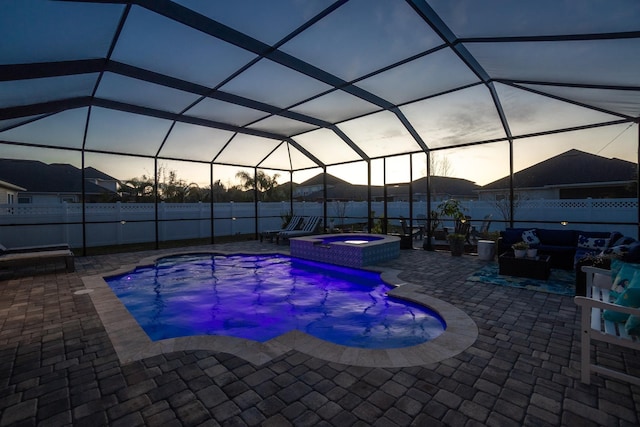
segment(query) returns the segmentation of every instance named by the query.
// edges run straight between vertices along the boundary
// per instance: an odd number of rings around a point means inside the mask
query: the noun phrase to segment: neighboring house
[[[597,198],[635,198],[637,185],[637,164],[616,158],[611,159],[573,149],[514,173],[514,191],[517,198],[526,199],[574,199]],[[478,190],[478,196],[480,200],[500,200],[505,198],[509,191],[509,177],[507,176],[484,186]]]
[[[26,189],[16,185],[0,180],[0,204],[12,204],[17,202],[18,198],[18,193],[22,191],[26,191]]]
[[[65,202],[76,203],[82,200],[82,170],[68,164],[47,164],[39,161],[10,159],[0,159],[0,180],[10,183],[20,188],[15,196],[18,203],[58,203]],[[93,168],[85,168],[85,195],[88,202],[106,201],[113,200],[116,196],[117,180]]]
[[[301,183],[294,186],[293,195],[294,199],[306,199],[317,198],[317,194],[323,194],[324,182],[323,174],[319,174]],[[332,175],[328,174],[327,173],[326,178],[327,191],[337,187],[340,187],[346,185],[352,186],[352,185]]]
[[[481,188],[476,183],[465,179],[442,176],[432,176],[430,179],[431,197],[432,202],[437,202],[453,198],[461,201],[477,199],[477,191]],[[427,178],[423,177],[414,181],[412,187],[414,200],[425,201],[427,198]]]
[[[432,199],[436,201],[452,198],[463,200],[472,200],[477,198],[476,192],[480,187],[476,184],[468,180],[457,178],[436,176],[431,177]],[[327,200],[348,201],[365,201],[368,197],[368,190],[367,185],[355,185],[342,180],[327,173]],[[324,195],[322,185],[323,179],[321,173],[304,182],[296,185],[296,191],[294,191],[294,199],[301,200],[323,200]],[[387,184],[387,200],[391,202],[396,201],[409,201],[409,186],[407,182],[403,184]],[[417,202],[426,200],[427,188],[426,177],[417,180],[412,183],[412,199]],[[371,186],[371,200],[378,201],[384,200],[384,186]]]

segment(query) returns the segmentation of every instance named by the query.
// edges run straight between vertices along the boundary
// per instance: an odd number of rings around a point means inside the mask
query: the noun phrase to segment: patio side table
[[[546,255],[540,255],[530,258],[526,257],[520,258],[516,258],[512,252],[505,252],[499,256],[499,274],[537,279],[547,280],[550,274],[550,256]]]

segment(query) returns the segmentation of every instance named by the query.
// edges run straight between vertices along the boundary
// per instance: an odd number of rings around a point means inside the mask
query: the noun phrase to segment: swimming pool
[[[435,312],[424,306],[387,296],[394,287],[382,281],[379,273],[304,260],[279,254],[256,255],[185,254],[157,259],[155,265],[139,267],[130,272],[106,278],[107,283],[152,340],[156,341],[180,337],[204,335],[223,335],[263,342],[271,340],[292,330],[298,330],[323,340],[345,346],[370,349],[384,349],[408,347],[424,343],[441,335],[445,329],[445,321]]]

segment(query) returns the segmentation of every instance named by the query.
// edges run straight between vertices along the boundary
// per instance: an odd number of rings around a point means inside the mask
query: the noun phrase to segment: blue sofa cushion
[[[570,246],[574,248],[574,250],[577,245],[577,236],[575,230],[559,230],[537,229],[537,235],[541,242],[540,245],[565,246]]]
[[[528,228],[509,228],[502,232],[502,239],[504,247],[509,247],[515,243],[523,240],[522,237],[522,233],[530,229]]]
[[[636,263],[640,263],[640,242],[634,242],[628,246],[628,251],[620,258],[624,261],[627,262]]]
[[[608,247],[610,242],[609,235],[611,234],[607,234],[607,237],[588,237],[581,233],[578,237],[578,241],[577,246],[579,248],[598,250],[602,251]]]
[[[626,246],[630,245],[635,242],[635,239],[631,237],[627,236],[623,236],[619,238],[615,241],[616,242],[611,243],[610,247],[619,246],[625,245]]]
[[[609,247],[613,246],[618,240],[624,237],[623,234],[617,231],[613,231],[612,233],[611,231],[609,238],[610,240]]]

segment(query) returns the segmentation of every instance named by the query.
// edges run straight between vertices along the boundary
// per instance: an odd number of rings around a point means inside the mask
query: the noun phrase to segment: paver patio
[[[480,334],[473,345],[456,356],[430,365],[407,368],[365,368],[329,362],[293,350],[259,367],[231,354],[201,350],[166,353],[122,365],[88,293],[84,293],[83,277],[108,272],[166,250],[76,258],[76,273],[67,273],[60,266],[20,270],[10,277],[0,271],[0,425],[123,425],[256,425],[275,426],[298,425],[469,425],[512,426],[531,425],[630,426],[640,424],[640,387],[595,376],[588,387],[579,381],[579,311],[570,297],[464,281],[485,263],[473,256],[451,257],[448,252],[402,251],[400,258],[384,265],[401,270],[400,279],[421,286],[425,293],[449,303],[466,312],[476,323]],[[640,360],[636,352],[614,348],[599,347],[597,354],[602,361],[640,374]],[[269,243],[245,242],[201,247],[229,251],[275,251],[275,245]]]

